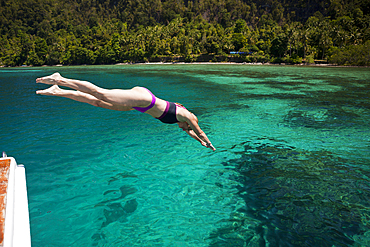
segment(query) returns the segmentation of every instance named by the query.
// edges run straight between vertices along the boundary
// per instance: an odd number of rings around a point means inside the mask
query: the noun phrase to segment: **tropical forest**
[[[370,0],[145,0],[0,0],[0,66],[82,65],[157,62],[223,62],[309,64],[316,63],[357,66],[370,66]]]

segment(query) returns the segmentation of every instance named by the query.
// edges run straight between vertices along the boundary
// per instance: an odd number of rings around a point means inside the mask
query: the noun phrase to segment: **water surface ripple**
[[[366,68],[228,65],[140,65],[22,68],[0,68],[0,104],[1,114],[0,148],[26,166],[32,241],[32,246],[262,246],[370,246],[370,240],[370,184],[370,70]],[[34,91],[47,87],[36,83],[34,79],[58,71],[65,77],[87,80],[106,88],[130,88],[138,85],[147,87],[160,98],[181,103],[198,116],[202,127],[217,149],[216,153],[206,149],[187,136],[175,125],[165,125],[137,111],[124,112],[108,111],[66,99],[36,95]]]

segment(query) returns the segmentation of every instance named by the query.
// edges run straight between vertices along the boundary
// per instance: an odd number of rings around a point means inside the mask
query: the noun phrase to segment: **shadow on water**
[[[291,127],[304,127],[316,129],[348,128],[357,126],[366,127],[370,127],[370,123],[368,119],[370,115],[370,102],[368,99],[368,93],[370,89],[370,84],[365,84],[360,86],[352,85],[347,85],[340,90],[333,92],[319,91],[309,91],[301,90],[302,94],[299,95],[290,93],[290,89],[283,88],[287,83],[274,84],[273,82],[264,82],[264,85],[274,88],[284,89],[283,93],[276,93],[270,95],[247,93],[243,93],[238,96],[241,98],[256,99],[260,100],[266,98],[273,99],[292,100],[291,106],[292,108],[283,119],[284,124]],[[303,85],[306,83],[300,82],[290,82],[296,85]],[[331,83],[335,86],[342,85],[342,84]]]
[[[273,146],[269,144],[254,144],[247,142],[240,148],[245,150],[236,152],[240,157],[223,163],[229,169],[233,169],[236,175],[233,179],[238,182],[238,195],[245,201],[245,205],[227,220],[222,222],[222,226],[209,236],[211,242],[210,246],[344,246],[369,246],[370,242],[370,232],[370,203],[368,199],[370,195],[370,171],[362,169],[359,164],[335,156],[326,151],[312,152],[300,150],[285,146]]]
[[[299,103],[284,117],[284,122],[293,127],[301,126],[304,127],[319,129],[335,128],[340,127],[370,126],[367,120],[370,115],[370,105],[367,99],[367,93],[370,88],[369,86],[363,87],[348,86],[344,89],[336,92],[332,92],[329,94],[325,92],[317,92],[314,95],[307,92],[306,96],[300,98]]]
[[[128,217],[135,212],[138,206],[138,202],[135,198],[131,199],[125,198],[136,193],[137,189],[131,186],[123,185],[117,189],[113,189],[105,191],[103,195],[107,198],[101,202],[95,205],[95,207],[103,207],[103,217],[99,219],[103,221],[98,234],[97,232],[91,237],[94,242],[93,246],[98,246],[99,242],[104,241],[106,237],[104,233],[102,233],[102,229],[115,222],[122,223],[127,222],[127,217]],[[125,178],[134,178],[137,176],[126,173],[119,173],[112,177],[111,177],[108,183],[110,185],[116,181],[119,181]]]
[[[354,126],[356,122],[360,121],[362,120],[361,116],[350,109],[343,109],[343,107],[333,106],[315,106],[309,107],[300,107],[290,111],[284,118],[284,122],[288,125],[292,127],[298,127],[300,126],[309,128],[322,129],[341,127],[347,127]]]

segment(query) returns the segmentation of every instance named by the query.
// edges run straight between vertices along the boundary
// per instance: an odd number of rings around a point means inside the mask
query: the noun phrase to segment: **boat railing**
[[[8,157],[4,151],[0,160],[0,204],[1,208],[0,227],[0,247],[31,247],[31,242],[29,216],[27,192],[25,169],[24,165],[17,165],[16,160],[12,157]]]

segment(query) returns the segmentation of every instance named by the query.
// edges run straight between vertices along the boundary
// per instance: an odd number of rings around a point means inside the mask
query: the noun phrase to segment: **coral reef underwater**
[[[224,221],[222,226],[210,234],[211,246],[355,246],[370,246],[370,203],[368,199],[370,195],[370,171],[352,161],[341,158],[327,151],[321,151],[311,152],[287,146],[262,143],[245,142],[239,145],[239,151],[234,152],[238,157],[224,162],[225,168],[234,170],[234,180],[238,182],[238,194],[245,202],[245,206],[238,208],[230,218]]]

